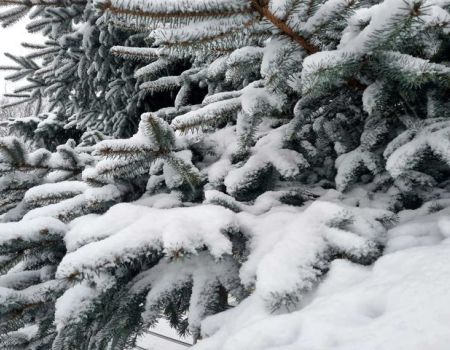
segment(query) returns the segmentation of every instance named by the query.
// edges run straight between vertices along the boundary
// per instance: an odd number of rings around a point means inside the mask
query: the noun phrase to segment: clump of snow
[[[83,321],[79,315],[83,314],[90,305],[92,305],[88,302],[93,300],[100,294],[112,285],[113,279],[105,275],[97,276],[92,280],[82,282],[70,288],[56,301],[55,308],[55,321],[56,329],[59,333],[65,326],[69,326]]]
[[[208,205],[185,208],[161,209],[150,208],[131,204],[121,204],[114,207],[98,218],[79,219],[73,227],[67,237],[67,246],[74,249],[87,242],[92,242],[65,256],[58,269],[58,273],[60,277],[68,276],[77,271],[85,270],[94,272],[96,268],[104,268],[117,265],[117,261],[129,261],[140,255],[162,250],[166,251],[169,255],[173,252],[181,250],[195,254],[198,249],[206,246],[212,255],[216,257],[231,253],[231,243],[223,232],[228,229],[236,229],[235,217],[231,211],[221,207]],[[99,239],[103,240],[94,242]]]
[[[310,290],[318,280],[322,273],[321,269],[326,268],[326,260],[330,250],[343,253],[350,257],[359,258],[377,255],[377,243],[385,240],[385,228],[379,220],[392,214],[382,210],[352,208],[329,202],[315,201],[307,209],[283,206],[277,207],[265,214],[256,216],[243,212],[238,215],[243,231],[250,238],[250,254],[241,269],[240,275],[244,284],[250,286],[254,284],[256,293],[271,306],[280,303],[298,301],[306,291]]]
[[[48,217],[39,217],[31,220],[14,223],[0,223],[0,245],[9,243],[14,240],[31,241],[37,241],[44,240],[50,236],[59,236],[63,237],[67,229],[65,224],[56,219]]]
[[[301,170],[309,167],[309,164],[302,154],[290,149],[284,148],[289,128],[289,123],[276,129],[270,130],[267,134],[260,138],[252,149],[252,153],[250,157],[243,166],[234,169],[229,172],[224,181],[228,193],[233,194],[240,190],[242,186],[249,182],[249,178],[253,178],[260,170],[272,165],[283,178],[291,178],[299,174]]]
[[[144,196],[138,200],[133,203],[144,206],[151,207],[158,209],[167,209],[184,206],[181,200],[181,194],[175,191],[170,193],[162,193],[156,194],[149,196]]]
[[[395,144],[399,146],[396,150],[391,153],[387,159],[386,165],[386,169],[390,172],[392,176],[396,177],[409,170],[413,170],[420,163],[422,154],[430,150],[447,164],[450,165],[450,156],[448,152],[450,145],[450,128],[447,123],[435,123],[425,127],[419,132],[408,142],[407,142],[411,137],[410,133],[406,130],[405,135],[401,134],[397,139],[394,139]],[[398,138],[403,141],[400,144]]]
[[[24,196],[24,200],[29,204],[44,202],[49,200],[73,196],[78,195],[82,193],[90,187],[84,182],[78,181],[61,181],[63,182],[45,184],[33,187],[26,192]]]
[[[414,210],[406,210],[400,213],[400,217],[401,223],[388,231],[388,243],[386,249],[387,252],[392,252],[402,250],[413,247],[434,245],[442,242],[446,240],[450,237],[450,224],[449,220],[450,210],[449,208],[450,204],[450,199],[443,199],[426,203],[421,208]],[[445,209],[432,212],[433,208],[443,206]]]
[[[378,103],[378,99],[382,88],[383,88],[383,84],[378,81],[370,85],[364,90],[362,98],[363,106],[364,109],[370,116],[377,107]]]
[[[386,0],[381,3],[373,6],[356,11],[349,21],[349,25],[344,32],[341,40],[340,49],[365,52],[370,50],[370,44],[377,40],[377,33],[383,30],[384,33],[394,30],[393,24],[399,22],[410,14],[411,9],[414,5],[414,0],[402,1],[404,0]],[[366,23],[369,22],[369,24],[361,28],[361,23]]]
[[[224,286],[232,293],[235,288],[240,284],[236,282],[238,265],[229,257],[217,260],[207,253],[202,252],[195,256],[188,257],[182,260],[172,261],[168,259],[163,259],[152,269],[143,273],[139,280],[129,292],[134,293],[139,292],[140,289],[152,286],[146,298],[146,308],[142,317],[148,321],[156,320],[160,316],[160,311],[158,305],[158,301],[169,293],[181,287],[190,283],[192,284],[192,293],[190,297],[190,307],[187,315],[190,329],[193,333],[197,332],[203,318],[209,313],[208,306],[208,300],[214,294],[214,290],[220,285]]]
[[[336,160],[337,176],[336,174],[335,180],[337,189],[341,191],[345,191],[351,183],[351,181],[355,179],[355,174],[362,169],[369,171],[372,175],[376,175],[381,172],[382,169],[380,160],[378,155],[360,148],[341,155]]]
[[[63,200],[63,201],[34,209],[30,211],[24,216],[24,220],[28,220],[43,217],[54,217],[63,221],[67,221],[85,213],[90,208],[94,209],[98,206],[102,206],[104,203],[115,202],[121,197],[121,192],[115,185],[107,185],[102,187],[88,187],[83,193],[71,198]]]

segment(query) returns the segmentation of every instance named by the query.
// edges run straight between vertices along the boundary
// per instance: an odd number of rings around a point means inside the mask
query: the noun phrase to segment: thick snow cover
[[[333,261],[323,281],[307,294],[297,309],[286,312],[273,312],[265,307],[265,299],[256,292],[235,308],[208,318],[201,324],[205,339],[195,346],[195,350],[276,350],[323,350],[327,349],[346,350],[442,350],[447,349],[450,342],[450,302],[450,231],[449,208],[436,211],[430,210],[435,202],[430,202],[415,210],[405,210],[399,213],[397,224],[386,233],[386,247],[383,256],[370,266],[363,266],[340,259]]]
[[[64,259],[58,270],[58,276],[63,277],[88,266],[96,271],[118,257],[130,257],[152,247],[169,252],[182,247],[195,255],[187,260],[204,259],[204,253],[195,253],[198,247],[207,246],[213,255],[204,266],[226,265],[224,258],[230,251],[230,244],[224,230],[238,229],[248,237],[252,251],[240,268],[239,276],[245,287],[255,291],[235,308],[203,320],[201,330],[204,338],[193,348],[200,350],[286,350],[291,349],[400,350],[447,349],[450,342],[450,305],[448,297],[450,292],[450,224],[448,209],[432,212],[430,204],[416,210],[403,210],[395,219],[389,211],[343,205],[328,191],[319,200],[298,209],[275,202],[264,211],[234,213],[228,209],[208,204],[198,206],[161,209],[153,207],[155,203],[143,200],[132,203],[115,205],[105,216],[89,215],[73,221],[65,240],[70,252]],[[186,273],[175,262],[163,261],[148,276],[153,287],[146,300],[160,298],[162,286],[166,289],[180,277],[194,275],[194,284],[197,269],[186,263]],[[364,266],[341,259],[332,261],[324,278],[314,268],[328,247],[356,258],[375,248],[375,244],[385,245],[384,255],[370,266]],[[299,285],[305,286],[297,304],[288,304],[274,311],[272,303],[286,295],[294,296]],[[196,327],[200,322],[201,314],[191,310],[190,325]],[[64,309],[59,310],[63,297],[57,304],[58,321],[63,324]],[[388,230],[382,222],[397,220],[396,226]],[[337,218],[345,218],[349,224],[337,223]],[[143,317],[154,318],[150,308]],[[162,277],[161,281],[152,281],[157,274]],[[69,302],[73,298],[66,293]],[[221,275],[213,273],[211,278]]]
[[[224,313],[208,318],[203,324],[203,332],[207,335],[215,335],[198,344],[194,349],[199,350],[239,350],[243,349],[292,350],[296,349],[313,350],[331,349],[348,350],[448,350],[450,342],[450,305],[449,301],[450,289],[450,243],[432,246],[416,247],[388,254],[382,257],[371,267],[365,267],[342,260],[335,260],[326,278],[316,291],[309,296],[309,300],[303,308],[292,313],[276,315],[269,312],[263,306],[263,301],[256,293],[237,307]]]

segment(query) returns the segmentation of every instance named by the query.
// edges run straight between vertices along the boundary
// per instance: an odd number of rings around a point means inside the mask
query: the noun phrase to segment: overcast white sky
[[[0,26],[0,65],[8,65],[11,61],[4,56],[4,53],[7,52],[18,55],[23,55],[27,53],[27,49],[24,49],[21,45],[22,42],[42,42],[42,39],[39,34],[35,35],[30,34],[26,32],[25,26],[27,22],[26,20],[22,20],[13,26],[5,29]],[[8,92],[12,91],[11,83],[4,82],[4,76],[8,74],[8,72],[0,71],[0,96],[5,92],[5,87]]]

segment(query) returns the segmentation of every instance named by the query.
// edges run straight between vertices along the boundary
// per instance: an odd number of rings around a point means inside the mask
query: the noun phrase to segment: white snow
[[[86,242],[92,242],[65,256],[58,269],[58,275],[62,277],[71,275],[74,271],[89,270],[94,273],[95,269],[116,265],[118,260],[123,261],[128,261],[140,255],[162,250],[166,251],[169,255],[180,250],[196,254],[196,250],[206,246],[213,256],[218,258],[225,254],[231,253],[231,242],[223,235],[223,230],[235,228],[236,224],[234,216],[231,211],[221,207],[209,205],[186,208],[160,209],[151,208],[130,204],[121,204],[112,208],[105,214],[99,217],[89,217],[88,221],[80,219],[67,236],[67,245],[73,249]],[[103,238],[99,243],[94,241]],[[209,220],[204,220],[205,216]]]
[[[48,217],[39,217],[31,220],[14,223],[0,223],[0,245],[8,243],[13,240],[36,241],[45,240],[50,235],[64,236],[67,227],[60,221],[56,219]]]
[[[354,150],[343,154],[336,159],[337,174],[335,178],[336,186],[338,190],[343,191],[347,189],[356,172],[362,168],[369,171],[373,175],[380,173],[382,169],[379,157],[374,153],[358,148]]]
[[[450,323],[450,304],[447,299],[450,292],[450,244],[443,245],[414,248],[385,255],[377,261],[373,267],[364,267],[342,260],[334,261],[326,278],[319,288],[309,296],[310,302],[301,309],[287,314],[272,314],[264,309],[263,301],[256,293],[234,309],[206,319],[203,323],[203,333],[210,336],[193,348],[197,350],[263,350],[292,350],[296,349],[319,350],[331,349],[336,350],[422,350],[426,349],[446,350],[450,341],[450,333],[447,328]]]
[[[425,127],[410,140],[410,134],[407,130],[405,133],[405,138],[399,138],[403,136],[401,135],[394,140],[395,144],[399,146],[396,150],[391,153],[387,159],[386,168],[394,177],[398,176],[404,172],[415,168],[421,160],[421,155],[428,150],[430,150],[436,155],[440,157],[446,164],[450,165],[450,155],[448,151],[450,147],[450,128],[447,123],[436,123]],[[400,144],[399,140],[403,141]]]
[[[226,100],[217,102],[207,105],[200,109],[192,111],[177,117],[172,121],[172,125],[176,130],[187,131],[185,130],[200,128],[200,126],[205,124],[218,122],[217,121],[218,118],[223,118],[229,115],[234,113],[241,108],[241,102],[240,98],[234,98]]]
[[[152,269],[143,273],[141,278],[133,287],[130,291],[132,293],[137,292],[141,289],[151,285],[151,288],[146,298],[146,308],[143,314],[143,318],[148,321],[152,321],[157,320],[160,316],[160,311],[157,306],[160,299],[165,297],[169,293],[189,283],[192,283],[192,293],[190,297],[190,305],[188,314],[189,330],[193,333],[197,331],[200,324],[203,319],[208,312],[208,299],[214,291],[215,287],[220,283],[224,286],[232,293],[234,288],[237,284],[235,282],[238,267],[234,261],[228,257],[220,260],[216,260],[207,253],[201,253],[196,256],[188,257],[182,260],[171,261],[168,259],[163,259]]]
[[[216,11],[237,10],[248,8],[248,5],[239,0],[215,0],[213,8],[209,3],[202,0],[190,0],[187,6],[184,1],[173,1],[169,2],[163,1],[153,1],[149,2],[145,0],[114,0],[110,2],[113,6],[122,7],[129,9],[139,9],[146,12],[155,13],[165,13],[178,12],[181,7],[184,11],[193,13],[200,12],[211,11],[211,8]]]
[[[238,215],[243,232],[249,236],[251,251],[247,260],[243,265],[240,272],[241,279],[246,286],[255,284],[255,292],[270,305],[286,297],[299,298],[307,291],[311,289],[321,276],[320,268],[324,266],[324,258],[330,248],[354,257],[366,256],[376,252],[375,242],[384,240],[385,227],[376,219],[390,214],[381,210],[374,210],[345,207],[331,202],[315,201],[307,209],[282,206],[276,207],[264,215],[254,216],[244,212]],[[333,225],[334,220],[347,219],[352,223],[344,228],[338,228]]]
[[[379,81],[376,82],[370,85],[365,89],[362,97],[363,107],[366,112],[370,115],[371,115],[373,111],[377,108],[378,99],[380,92],[383,88],[383,84]]]
[[[289,123],[276,129],[270,130],[267,134],[260,138],[252,149],[252,153],[250,157],[243,166],[231,170],[225,178],[224,182],[227,188],[228,193],[233,194],[239,191],[242,185],[248,183],[248,179],[255,175],[262,169],[271,165],[277,170],[282,177],[287,178],[293,177],[299,174],[300,170],[307,168],[309,165],[305,158],[299,153],[293,150],[283,148],[286,139],[288,135],[289,127]]]
[[[121,193],[115,185],[107,185],[105,186],[96,188],[94,187],[86,189],[83,193],[72,198],[66,199],[60,202],[42,207],[39,207],[30,211],[24,216],[24,220],[28,220],[43,217],[54,217],[65,221],[69,221],[75,217],[84,213],[89,207],[94,208],[98,205],[100,205],[104,202],[115,201],[121,196]]]
[[[49,199],[56,198],[61,198],[74,196],[82,193],[90,187],[84,182],[78,181],[63,181],[53,184],[53,183],[36,186],[32,188],[25,193],[24,198],[25,202],[30,203],[38,202],[40,201],[44,202]]]
[[[55,308],[55,321],[56,329],[59,333],[65,326],[69,326],[83,321],[78,315],[82,315],[91,304],[88,302],[95,299],[100,294],[105,291],[108,287],[112,285],[113,279],[105,275],[97,276],[89,281],[84,281],[70,288],[56,301]]]

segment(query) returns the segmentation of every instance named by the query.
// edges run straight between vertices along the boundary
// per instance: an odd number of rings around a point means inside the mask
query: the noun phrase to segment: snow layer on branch
[[[107,222],[104,222],[103,216],[95,214],[91,214],[80,217],[72,221],[70,225],[71,229],[67,234],[65,238],[66,246],[69,252],[72,252],[86,244],[100,240],[109,236],[118,230],[130,224],[142,214],[138,207],[133,212],[129,212],[127,216],[121,215],[123,204],[118,204],[109,210],[115,212],[116,216],[111,216]]]
[[[21,304],[24,305],[37,304],[49,301],[53,299],[54,295],[65,288],[65,284],[59,281],[54,280],[50,280],[43,283],[33,285],[29,287],[22,290],[15,290],[7,288],[0,287],[0,304],[3,308],[7,309],[11,307],[14,308]]]
[[[69,326],[84,321],[79,315],[83,315],[86,310],[86,308],[92,306],[91,302],[100,294],[105,291],[108,287],[112,285],[113,279],[107,276],[96,276],[94,280],[84,281],[68,289],[56,302],[55,321],[56,329],[59,333],[65,326]]]
[[[87,244],[66,256],[61,263],[58,269],[58,277],[68,276],[77,271],[83,271],[94,274],[96,269],[116,267],[119,261],[124,262],[131,261],[140,256],[163,250],[170,255],[178,251],[196,254],[197,250],[206,246],[212,255],[218,258],[225,254],[231,254],[231,243],[224,234],[224,230],[236,229],[236,222],[233,212],[222,207],[209,205],[186,208],[161,209],[147,208],[131,204],[121,204],[119,209],[115,206],[105,214],[97,218],[88,217],[90,224],[86,225],[84,221],[80,218],[69,233],[67,242],[69,247],[74,248],[82,244],[73,232],[77,232],[84,242],[92,241],[105,237],[103,240]]]
[[[415,16],[422,26],[426,25],[430,26],[433,25],[437,27],[448,22],[450,15],[442,8],[449,5],[444,2],[426,1],[418,3],[413,0],[386,0],[369,8],[364,8],[356,10],[353,16],[350,17],[348,26],[344,31],[339,48],[346,51],[361,52],[365,52],[369,51],[376,45],[382,44],[384,40],[380,40],[379,34],[383,33],[384,37],[389,37],[389,32],[400,29],[405,21]],[[361,27],[361,24],[369,22],[366,26]],[[417,11],[417,5],[420,5],[419,11]],[[420,12],[416,16],[416,11]]]
[[[329,0],[325,2],[319,8],[302,26],[302,30],[307,32],[312,33],[323,28],[325,24],[329,21],[333,19],[339,12],[343,12],[343,10],[351,6],[354,2],[351,0]]]
[[[304,94],[310,93],[314,87],[319,86],[328,87],[330,77],[327,75],[337,75],[343,78],[350,72],[354,73],[354,67],[360,58],[360,55],[346,50],[336,50],[332,51],[326,51],[318,52],[305,58],[301,74],[302,86],[302,90]],[[331,74],[324,74],[328,72]]]
[[[415,248],[389,254],[379,259],[372,268],[364,267],[342,260],[334,261],[325,280],[316,291],[309,297],[311,301],[303,308],[288,314],[276,315],[264,309],[263,301],[256,293],[235,308],[207,319],[202,324],[202,329],[205,336],[212,336],[195,345],[194,350],[246,350],[327,349],[352,350],[358,349],[371,350],[421,350],[425,349],[446,350],[450,341],[448,326],[450,322],[450,305],[448,301],[448,293],[450,289],[450,244]]]
[[[187,3],[185,0],[165,1],[128,0],[111,0],[112,5],[120,8],[124,8],[128,10],[140,10],[144,12],[164,14],[181,12],[194,14],[196,13],[213,11],[216,13],[225,12],[229,10],[243,10],[249,7],[249,5],[241,0],[216,0],[212,1],[196,0],[191,0]]]
[[[191,282],[193,286],[190,303],[190,309],[188,315],[189,325],[192,331],[196,331],[205,315],[208,311],[208,300],[220,282],[226,289],[231,292],[240,284],[236,282],[237,270],[237,263],[230,258],[225,258],[218,261],[207,253],[201,251],[200,255],[188,257],[182,260],[171,261],[168,259],[164,259],[158,263],[158,265],[138,276],[139,280],[130,291],[132,293],[140,293],[142,289],[151,288],[146,298],[146,309],[142,317],[148,321],[154,321],[159,317],[160,311],[157,303],[163,298],[175,290]]]
[[[180,201],[173,192],[172,194],[159,194],[148,197],[144,197],[133,203],[133,210],[130,211],[129,204],[120,203],[110,208],[107,215],[90,214],[73,220],[69,225],[70,230],[65,237],[66,246],[69,251],[73,251],[89,243],[101,240],[110,236],[120,231],[137,220],[143,218],[147,212],[149,207],[153,207],[159,209],[177,206],[181,206]]]
[[[71,197],[82,193],[90,187],[84,182],[78,181],[64,181],[53,184],[45,184],[33,187],[25,193],[24,200],[28,203],[38,203],[41,201],[56,199],[60,198],[63,199],[67,197]]]
[[[243,231],[250,239],[250,255],[242,267],[240,274],[243,283],[247,285],[255,284],[255,292],[269,304],[298,299],[307,291],[311,289],[322,273],[321,269],[326,267],[327,256],[331,251],[341,252],[350,257],[358,259],[372,256],[377,254],[377,243],[384,241],[386,229],[379,220],[385,217],[391,217],[390,213],[382,210],[351,208],[329,202],[316,201],[306,209],[282,206],[276,207],[267,213],[259,216],[255,216],[244,212],[237,214]]]
[[[288,15],[290,11],[297,1],[295,0],[270,0],[272,1],[268,1],[269,8],[271,12],[279,18],[284,18]]]
[[[226,62],[227,66],[233,66],[238,64],[249,63],[254,63],[260,61],[263,57],[265,51],[264,48],[251,46],[247,46],[235,50],[230,54]]]
[[[20,339],[26,341],[31,341],[38,336],[39,332],[39,326],[37,325],[29,325],[21,328],[16,331],[10,332],[8,334],[9,337],[14,338]],[[18,343],[17,346],[19,346]]]
[[[225,179],[225,184],[227,188],[227,192],[231,194],[235,193],[248,183],[250,178],[254,176],[262,169],[270,165],[274,167],[283,178],[291,178],[299,174],[300,170],[308,167],[309,165],[305,158],[299,153],[293,150],[283,148],[289,128],[288,124],[280,127],[269,132],[265,136],[260,138],[251,151],[251,155],[244,165],[229,172]]]
[[[30,220],[8,223],[0,223],[0,245],[7,243],[13,240],[34,241],[39,241],[50,235],[64,236],[66,229],[66,225],[56,219],[48,217],[38,217]]]
[[[282,198],[295,194],[292,191],[287,190],[281,191],[267,191],[257,197],[251,205],[246,204],[238,201],[232,197],[222,192],[215,190],[205,190],[205,204],[221,204],[230,208],[237,212],[244,211],[256,215],[264,214],[274,207],[283,205]]]
[[[28,220],[41,217],[54,217],[64,221],[68,221],[86,212],[90,209],[95,211],[96,207],[101,208],[106,204],[117,201],[120,197],[121,193],[117,187],[113,185],[108,185],[98,188],[89,188],[79,195],[62,201],[58,203],[31,210],[24,216],[24,220]]]
[[[378,100],[383,88],[383,84],[379,81],[376,82],[368,86],[364,91],[362,98],[363,105],[364,111],[371,115],[373,111],[375,111],[377,107],[377,104]]]
[[[350,152],[343,154],[336,159],[337,174],[335,179],[336,185],[338,190],[343,191],[347,189],[353,179],[354,179],[357,172],[363,169],[368,170],[373,175],[377,175],[382,169],[379,157],[375,154],[359,148]]]
[[[141,122],[137,133],[128,139],[106,140],[99,143],[96,147],[99,153],[116,158],[130,158],[128,157],[144,154],[150,152],[157,152],[160,148],[160,144],[156,141],[146,123]],[[152,113],[146,113],[141,116],[141,120],[152,118]]]
[[[445,127],[448,123],[437,123],[424,128],[409,141],[412,135],[409,130],[392,141],[396,145],[400,146],[389,155],[390,151],[385,154],[389,156],[386,163],[386,169],[390,172],[392,176],[396,177],[408,170],[413,170],[421,162],[421,157],[426,151],[430,150],[444,162],[450,166],[450,155],[449,151],[450,145],[450,127]],[[388,151],[389,146],[385,149]]]
[[[161,49],[157,48],[143,48],[120,46],[115,46],[111,48],[111,54],[119,56],[123,58],[137,59],[144,60],[153,60],[159,57]]]
[[[70,319],[73,318],[73,314],[78,313],[81,308],[82,310],[84,305],[89,305],[88,301],[93,300],[98,293],[95,292],[95,289],[87,285],[87,283],[80,283],[71,288],[67,291],[58,299],[56,303],[55,322],[57,331],[61,330]]]
[[[213,39],[231,31],[239,30],[244,30],[247,25],[251,22],[253,16],[249,14],[237,14],[233,16],[228,16],[225,18],[217,18],[213,20],[208,20],[197,22],[177,28],[159,28],[152,31],[150,37],[154,39],[154,45],[163,45],[169,43],[171,44],[192,42],[204,40],[209,39],[207,38]]]
[[[216,124],[218,120],[222,120],[224,118],[228,118],[231,116],[241,108],[241,102],[240,98],[233,98],[227,100],[215,102],[198,109],[177,117],[172,122],[172,126],[177,130],[185,131],[191,129],[198,129],[205,125]]]
[[[48,272],[48,267],[44,267],[42,270],[22,271],[17,271],[13,273],[8,273],[4,275],[0,276],[0,287],[15,289],[23,289],[23,286],[29,286],[29,281],[40,281],[42,273]]]
[[[241,98],[242,104],[242,109],[244,113],[258,115],[271,113],[272,110],[276,110],[280,112],[282,110],[285,100],[278,94],[269,93],[267,89],[263,88],[254,87],[250,85],[243,90],[243,94]]]

